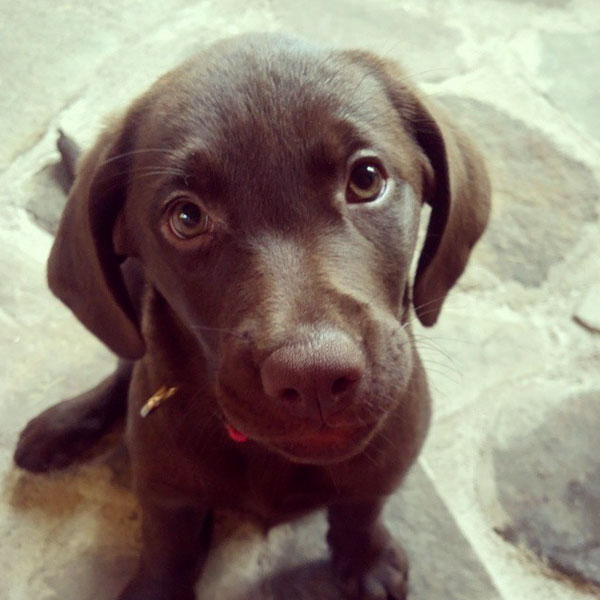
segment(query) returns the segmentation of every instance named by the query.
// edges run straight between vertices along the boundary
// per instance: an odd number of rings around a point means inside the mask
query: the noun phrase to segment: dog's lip
[[[265,443],[289,457],[304,462],[331,462],[348,458],[359,452],[371,437],[376,427],[373,423],[339,427],[331,427],[324,425],[316,430],[293,434],[266,441]]]
[[[367,427],[363,424],[354,426],[332,427],[325,424],[318,429],[313,431],[307,431],[286,436],[275,441],[281,443],[299,443],[308,446],[317,446],[331,444],[341,444],[346,443]]]
[[[297,432],[280,436],[276,436],[263,440],[266,442],[275,445],[281,445],[298,444],[315,447],[334,444],[344,444],[349,442],[358,435],[363,432],[372,428],[374,424],[362,424],[351,426],[331,426],[324,424],[317,429]],[[234,441],[240,442],[248,440],[249,436],[240,429],[225,421],[225,427],[228,434]]]
[[[243,443],[252,440],[282,453],[293,460],[297,460],[301,462],[327,462],[339,460],[350,457],[358,452],[370,438],[376,427],[376,423],[361,423],[352,425],[334,426],[323,424],[319,427],[274,436],[248,435],[243,432],[243,426],[234,426],[226,420],[225,428],[231,440],[237,443]]]
[[[305,423],[298,429],[278,434],[266,434],[254,426],[248,427],[243,419],[230,417],[222,407],[224,427],[229,438],[234,442],[242,444],[248,441],[254,441],[266,447],[280,452],[293,460],[295,459],[301,462],[310,462],[314,458],[316,462],[326,462],[339,460],[357,453],[369,441],[377,427],[378,420],[332,425],[325,423]],[[235,399],[235,394],[226,386],[221,384],[220,389],[222,394],[230,395]]]

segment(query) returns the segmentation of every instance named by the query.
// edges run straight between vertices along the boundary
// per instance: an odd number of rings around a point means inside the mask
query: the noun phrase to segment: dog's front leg
[[[127,396],[133,367],[133,363],[126,361],[120,361],[116,371],[92,389],[76,397],[55,404],[30,421],[20,435],[14,458],[17,465],[24,469],[34,472],[44,472],[68,467],[79,459],[88,457],[104,434],[110,431],[113,426],[126,416]]]
[[[212,513],[208,510],[203,510],[195,506],[174,506],[143,502],[142,540],[143,544],[138,572],[120,595],[119,600],[194,600],[194,585],[208,549],[212,526]]]
[[[369,501],[341,503],[329,507],[329,528],[327,539],[331,549],[333,566],[337,582],[345,596],[352,600],[404,600],[407,593],[408,562],[403,549],[393,538],[381,521],[381,512],[385,498],[376,498]]]

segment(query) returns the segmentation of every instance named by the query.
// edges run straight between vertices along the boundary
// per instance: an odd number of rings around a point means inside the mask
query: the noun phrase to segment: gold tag
[[[172,387],[168,388],[165,386],[161,386],[147,401],[140,409],[140,414],[142,418],[146,417],[157,408],[161,405],[163,401],[169,398],[174,395],[177,390],[177,387]]]

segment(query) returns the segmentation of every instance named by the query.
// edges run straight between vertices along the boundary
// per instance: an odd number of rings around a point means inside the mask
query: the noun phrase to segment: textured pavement
[[[600,2],[593,0],[421,0],[250,1],[112,0],[96,3],[41,0],[19,3],[0,0],[0,353],[2,357],[0,449],[0,599],[85,600],[113,598],[133,568],[139,537],[139,515],[118,454],[51,476],[30,476],[13,468],[11,456],[19,432],[27,420],[52,403],[87,388],[111,369],[114,360],[45,289],[45,262],[64,195],[54,175],[56,129],[63,128],[85,146],[92,142],[107,115],[120,109],[164,72],[196,49],[224,36],[247,31],[285,31],[345,47],[361,46],[398,59],[427,92],[439,99],[485,151],[494,186],[492,223],[434,330],[417,329],[418,342],[430,375],[435,403],[434,423],[422,457],[403,488],[391,500],[386,513],[389,526],[405,544],[412,562],[412,597],[416,600],[585,600],[600,596],[600,525],[600,63]],[[225,514],[219,518],[217,536],[197,597],[224,600],[337,598],[327,568],[322,514],[266,532]]]

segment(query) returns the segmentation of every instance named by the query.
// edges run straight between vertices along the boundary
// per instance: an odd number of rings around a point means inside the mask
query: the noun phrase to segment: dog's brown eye
[[[385,188],[385,178],[379,167],[375,164],[370,162],[363,162],[355,166],[351,172],[347,188],[347,200],[350,202],[368,202],[374,200],[379,197]]]
[[[213,223],[208,215],[199,205],[186,199],[181,199],[174,202],[171,206],[169,213],[169,225],[172,232],[180,239],[190,239],[208,233],[212,230]]]

